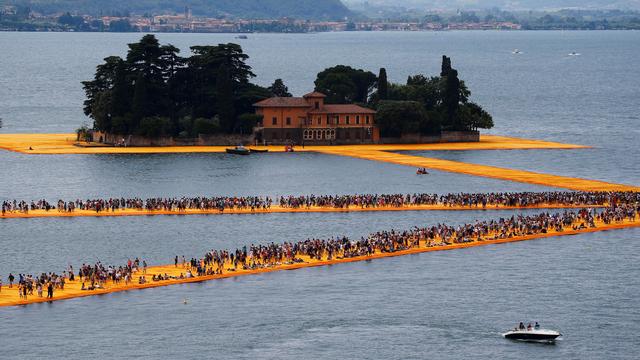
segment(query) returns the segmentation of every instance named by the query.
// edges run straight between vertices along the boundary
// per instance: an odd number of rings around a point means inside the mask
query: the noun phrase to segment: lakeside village
[[[440,20],[428,21],[363,20],[359,21],[345,20],[334,21],[285,18],[277,19],[243,19],[193,16],[190,8],[186,7],[183,13],[173,14],[144,15],[125,13],[118,13],[102,16],[72,14],[68,12],[49,14],[43,14],[14,6],[0,7],[0,19],[5,18],[12,21],[0,22],[0,30],[5,31],[101,31],[124,32],[180,32],[203,33],[232,33],[277,32],[302,33],[315,32],[358,31],[393,31],[452,30],[521,30],[521,25],[513,21],[500,21],[493,19],[482,21],[478,19],[462,19],[458,21],[444,22]]]
[[[83,112],[93,120],[93,125],[80,127],[77,132],[79,146],[169,146],[192,145],[312,145],[449,142],[454,141],[479,141],[479,130],[493,127],[492,117],[481,106],[470,101],[470,92],[447,56],[443,56],[440,75],[434,76],[418,74],[408,77],[406,83],[389,83],[385,68],[378,69],[378,73],[343,65],[337,65],[321,71],[307,94],[295,98],[281,79],[277,79],[267,88],[250,82],[255,75],[246,63],[248,57],[239,45],[233,43],[190,47],[191,55],[182,58],[174,45],[161,45],[154,35],[145,35],[139,42],[130,44],[127,57],[109,56],[97,69],[93,80],[83,82],[86,98]]]
[[[63,5],[43,8],[35,3],[33,9],[27,5],[0,5],[0,31],[137,32],[238,33],[257,33],[261,32],[294,33],[355,31],[435,31],[458,30],[623,30],[640,29],[640,12],[631,10],[602,10],[570,8],[551,11],[504,11],[498,8],[463,11],[449,11],[441,9],[405,9],[401,11],[382,8],[365,7],[355,12],[340,12],[311,16],[303,12],[281,17],[273,15],[238,11],[236,15],[226,12],[213,13],[200,7],[196,8],[199,13],[194,15],[188,5],[181,11],[166,9],[132,12],[128,10],[116,10],[104,11],[99,8],[82,12],[68,9]]]

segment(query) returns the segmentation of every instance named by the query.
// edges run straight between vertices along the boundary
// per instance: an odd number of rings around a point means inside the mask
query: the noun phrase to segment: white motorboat
[[[563,335],[559,332],[554,330],[542,329],[541,328],[528,330],[529,329],[514,329],[502,334],[504,338],[514,340],[520,341],[539,342],[553,342],[559,337]]]
[[[518,49],[514,49],[512,52],[512,54],[522,54],[522,52]]]

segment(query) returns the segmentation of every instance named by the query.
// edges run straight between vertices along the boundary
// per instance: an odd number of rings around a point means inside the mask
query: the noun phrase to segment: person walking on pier
[[[52,299],[53,297],[53,284],[52,282],[48,282],[47,287],[47,298]]]
[[[9,288],[12,288],[13,284],[13,282],[15,279],[14,275],[11,273],[10,273],[8,278],[9,280]]]

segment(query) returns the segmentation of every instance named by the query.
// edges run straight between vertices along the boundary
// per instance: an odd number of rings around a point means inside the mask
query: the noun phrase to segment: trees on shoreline
[[[216,46],[191,46],[192,56],[184,58],[179,55],[179,49],[172,45],[160,45],[154,35],[145,35],[139,42],[130,44],[126,59],[115,56],[105,58],[105,62],[98,66],[93,80],[83,82],[86,98],[84,105],[84,113],[94,119],[94,129],[119,134],[133,134],[154,137],[169,135],[173,136],[192,137],[201,134],[228,133],[249,133],[257,120],[253,113],[252,104],[273,94],[268,89],[252,84],[249,80],[255,76],[245,61],[249,58],[237,44],[220,44]]]
[[[111,56],[104,59],[104,63],[97,66],[94,80],[82,82],[86,95],[83,112],[94,120],[93,129],[115,134],[145,136],[149,137],[172,136],[191,138],[203,134],[248,134],[261,119],[254,111],[252,104],[272,96],[292,96],[283,81],[278,79],[268,88],[251,83],[251,78],[256,77],[246,63],[248,58],[239,45],[230,43],[213,46],[192,46],[190,57],[181,57],[179,49],[172,45],[161,45],[153,35],[145,35],[139,42],[130,44],[126,58]],[[388,83],[386,69],[380,69],[378,76],[369,71],[342,65],[327,68],[316,75],[315,90],[325,93],[327,103],[357,103],[378,110],[377,123],[383,136],[399,136],[405,133],[435,134],[444,130],[465,131],[493,127],[493,121],[490,115],[478,105],[469,101],[470,92],[451,64],[451,59],[443,55],[441,75],[429,77],[420,74],[409,76],[405,84]]]
[[[377,78],[372,72],[341,65],[328,68],[319,73],[315,82],[316,90],[327,94],[327,103],[346,103],[355,102],[378,110],[377,121],[382,137],[397,137],[405,133],[436,134],[442,131],[467,131],[493,127],[492,117],[479,105],[469,101],[471,93],[464,82],[458,78],[458,72],[452,67],[450,57],[443,56],[440,76],[427,77],[421,74],[409,76],[405,84],[388,83],[386,68],[380,68]]]

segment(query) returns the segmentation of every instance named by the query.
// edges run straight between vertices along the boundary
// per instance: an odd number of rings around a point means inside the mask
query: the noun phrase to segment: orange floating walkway
[[[126,285],[122,283],[116,284],[107,281],[104,289],[90,290],[81,290],[81,281],[67,282],[64,290],[56,290],[52,299],[30,294],[26,300],[19,297],[16,285],[11,289],[4,285],[0,294],[0,307],[22,305],[105,294],[136,289],[141,289],[195,282],[270,272],[336,264],[407,255],[435,251],[449,250],[494,244],[523,241],[549,237],[571,235],[626,228],[636,227],[640,226],[640,220],[628,221],[607,225],[599,223],[597,227],[578,230],[566,230],[562,232],[551,231],[547,233],[500,239],[490,239],[460,244],[427,247],[425,243],[421,242],[419,247],[388,253],[377,252],[373,255],[327,260],[321,260],[311,259],[305,256],[299,257],[304,262],[250,270],[228,271],[222,274],[180,279],[165,280],[156,282],[150,281],[144,284],[133,283]],[[170,276],[179,276],[187,271],[182,266],[163,265],[148,268],[145,275],[147,279],[151,279],[153,275],[166,274]],[[139,272],[135,277],[143,275]]]
[[[457,206],[435,205],[416,205],[364,207],[352,206],[345,208],[312,206],[308,207],[295,208],[275,206],[265,209],[235,208],[222,211],[213,209],[209,210],[190,209],[182,210],[141,210],[135,209],[105,210],[98,212],[90,210],[76,210],[69,212],[54,210],[31,210],[27,212],[10,212],[0,215],[0,219],[59,217],[105,217],[128,216],[185,215],[211,215],[234,214],[259,214],[282,213],[318,213],[351,212],[396,211],[444,211],[449,210],[456,211],[473,210],[477,211],[486,210],[511,210],[534,209],[558,209],[581,208],[601,208],[606,205],[542,204],[533,206],[517,206],[489,205],[485,207],[479,206]]]
[[[583,191],[640,191],[640,187],[607,182],[540,173],[482,165],[403,154],[375,150],[343,151],[335,151],[331,149],[323,149],[322,153],[345,156],[398,164],[421,168],[422,167],[444,171],[511,181]]]
[[[81,144],[84,146],[76,146],[76,134],[0,134],[0,149],[29,154],[142,154],[165,153],[224,153],[227,146],[178,146],[156,147],[118,147],[104,146],[100,144]],[[490,135],[481,135],[480,142],[460,143],[407,144],[328,146],[296,146],[295,152],[320,151],[324,149],[331,149],[338,152],[345,151],[383,150],[387,151],[430,150],[494,150],[517,149],[570,149],[587,148],[587,146],[518,138]],[[272,152],[284,152],[284,146],[257,147]]]

